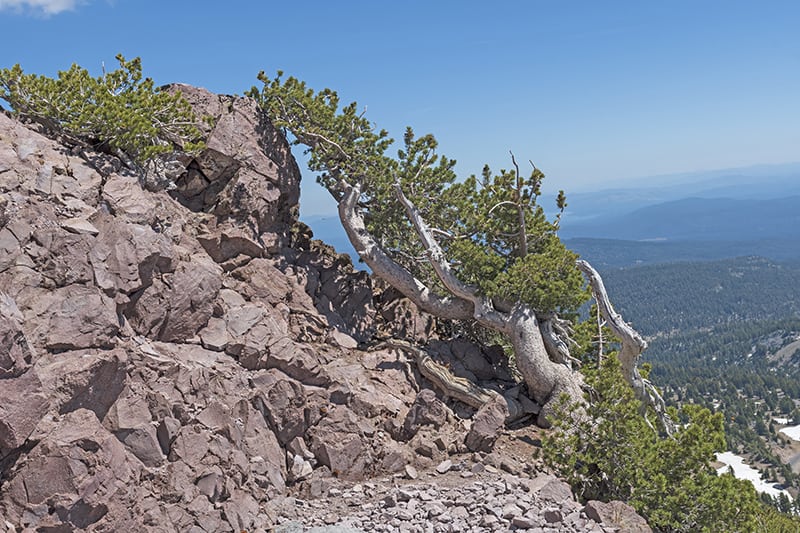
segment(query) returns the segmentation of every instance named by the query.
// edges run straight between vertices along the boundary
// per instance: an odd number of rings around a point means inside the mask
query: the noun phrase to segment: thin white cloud
[[[12,10],[18,12],[25,12],[29,11],[38,12],[47,15],[53,15],[73,9],[84,2],[83,0],[0,0],[0,11],[5,10]]]

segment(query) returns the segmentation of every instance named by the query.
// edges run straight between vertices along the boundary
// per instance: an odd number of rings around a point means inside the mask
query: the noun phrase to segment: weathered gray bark
[[[489,299],[478,295],[476,291],[460,282],[452,273],[432,233],[411,202],[398,190],[398,197],[405,206],[421,240],[430,257],[431,263],[443,284],[455,296],[444,296],[437,294],[386,254],[366,230],[364,219],[357,206],[360,191],[357,186],[341,183],[339,188],[342,193],[338,208],[340,219],[351,243],[359,255],[375,274],[397,289],[424,311],[445,319],[474,320],[487,327],[505,334],[512,340],[518,368],[525,381],[533,400],[544,406],[538,421],[544,425],[552,410],[551,402],[564,392],[574,401],[582,401],[580,376],[559,361],[551,361],[536,314],[525,307],[516,307],[507,312],[497,310]],[[437,371],[439,385],[447,395],[459,398],[461,384]],[[546,330],[552,346],[565,346],[547,322]],[[484,401],[488,396],[473,394],[469,404]],[[561,353],[557,347],[553,353]]]
[[[548,344],[543,336],[541,324],[534,311],[525,305],[516,305],[506,312],[497,309],[489,298],[480,295],[476,289],[463,283],[453,274],[441,248],[420,213],[398,185],[396,189],[396,196],[406,210],[407,216],[414,226],[435,272],[445,287],[458,298],[473,303],[473,319],[485,327],[505,334],[510,340],[514,349],[516,365],[528,387],[529,395],[542,406],[538,421],[540,425],[548,425],[548,417],[553,414],[554,404],[565,393],[572,401],[582,402],[582,377],[560,361],[551,359],[547,344],[559,360],[563,354],[560,349],[567,346],[563,341],[555,341],[550,322],[546,327]]]
[[[567,365],[551,360],[542,335],[539,321],[533,311],[526,306],[519,306],[514,309],[509,318],[509,336],[514,350],[516,364],[528,388],[529,393],[542,407],[538,417],[538,424],[544,427],[549,427],[549,417],[554,414],[554,409],[560,397],[565,394],[571,402],[583,403],[583,380],[581,374],[571,370]]]
[[[361,192],[359,187],[340,182],[340,188],[343,193],[338,205],[338,211],[341,222],[350,241],[356,251],[373,272],[401,292],[422,310],[440,318],[456,320],[469,320],[473,313],[472,303],[462,298],[438,295],[385,253],[366,229],[364,218],[356,206]]]

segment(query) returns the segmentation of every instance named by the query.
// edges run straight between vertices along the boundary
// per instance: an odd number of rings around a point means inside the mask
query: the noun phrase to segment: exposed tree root
[[[478,385],[467,379],[456,376],[446,367],[438,363],[423,349],[405,341],[392,339],[379,344],[376,348],[390,348],[399,349],[411,354],[420,373],[426,378],[444,395],[455,399],[476,409],[480,408],[500,395],[498,392]],[[519,402],[512,398],[504,396],[508,407],[509,414],[507,422],[511,422],[520,418],[525,414]]]

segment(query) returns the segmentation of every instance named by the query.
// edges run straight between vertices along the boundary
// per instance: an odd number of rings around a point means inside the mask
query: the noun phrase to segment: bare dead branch
[[[488,215],[491,215],[494,211],[497,208],[505,205],[509,205],[513,207],[516,207],[516,203],[512,201],[507,200],[505,201],[501,201],[496,204],[488,211]]]
[[[519,166],[516,161],[514,154],[510,152],[513,164],[515,168],[516,186],[516,204],[518,213],[519,235],[519,257],[525,257],[528,253],[527,233],[526,229],[525,212],[522,202],[522,197],[523,181],[520,173]]]
[[[562,364],[571,369],[576,368],[580,366],[580,361],[571,355],[568,344],[563,335],[556,332],[556,328],[552,319],[541,320],[539,325],[546,350],[551,360],[557,363]]]
[[[663,429],[669,436],[675,432],[675,426],[666,411],[666,404],[657,389],[647,380],[642,378],[638,370],[638,364],[641,354],[647,348],[647,343],[613,308],[600,275],[589,263],[580,259],[576,263],[588,280],[598,307],[598,312],[608,324],[609,327],[621,341],[621,347],[618,357],[621,364],[621,369],[624,377],[632,387],[637,397],[642,403],[644,407],[649,406],[653,408]]]

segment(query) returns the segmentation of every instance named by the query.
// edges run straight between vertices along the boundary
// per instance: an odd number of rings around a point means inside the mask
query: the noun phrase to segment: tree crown
[[[359,205],[364,213],[367,229],[393,258],[419,278],[436,284],[420,242],[408,236],[415,234],[404,208],[397,198],[395,187],[399,186],[435,233],[442,249],[459,279],[507,308],[520,301],[541,312],[574,312],[588,297],[582,276],[575,266],[576,255],[567,249],[557,236],[558,226],[566,201],[562,190],[557,199],[558,214],[554,220],[548,220],[539,201],[544,174],[534,166],[529,177],[524,177],[512,155],[513,169],[494,173],[486,166],[480,175],[457,181],[455,161],[438,153],[438,142],[432,134],[417,136],[410,127],[404,132],[402,145],[392,157],[389,151],[394,142],[385,130],[376,130],[354,102],[342,107],[336,92],[326,88],[317,93],[295,77],[283,78],[281,71],[273,80],[262,72],[258,76],[263,85],[260,90],[254,87],[249,94],[257,99],[276,124],[290,133],[294,143],[305,146],[310,157],[309,168],[320,173],[318,180],[337,200],[341,199],[343,185],[360,187]]]
[[[173,151],[176,144],[188,152],[202,147],[198,122],[188,103],[180,93],[169,93],[155,88],[152,78],[143,78],[140,57],[128,61],[121,55],[116,55],[120,68],[93,78],[86,69],[74,64],[68,70],[59,72],[57,78],[24,73],[19,64],[0,70],[0,98],[8,102],[17,116],[41,124],[49,133],[58,135],[72,144],[100,148],[107,147],[141,168],[160,154]]]

